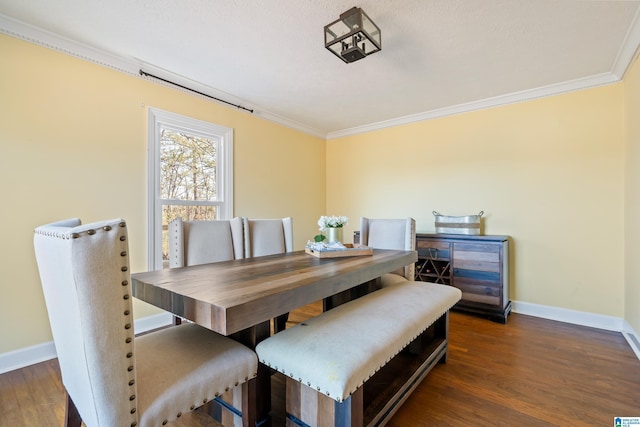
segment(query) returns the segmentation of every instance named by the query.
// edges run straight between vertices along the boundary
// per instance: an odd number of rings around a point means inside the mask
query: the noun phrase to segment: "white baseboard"
[[[159,328],[167,326],[173,323],[173,315],[167,311],[163,313],[138,319],[135,320],[134,325],[135,330],[137,335],[138,334],[146,332]]]
[[[56,351],[53,341],[48,342],[28,347],[5,353],[0,354],[0,374],[8,372],[48,360],[52,359],[56,357]]]
[[[638,333],[634,330],[628,322],[621,318],[556,307],[523,302],[513,301],[512,306],[513,312],[521,314],[601,329],[621,332],[638,358],[640,360],[640,341]],[[0,354],[0,374],[55,358],[56,354],[53,342],[48,342],[17,350]],[[173,318],[169,312],[135,320],[135,327],[136,333],[141,333],[172,324]]]
[[[57,357],[55,347],[53,341],[44,343],[0,354],[0,374],[52,359]],[[138,334],[169,325],[173,322],[173,316],[169,313],[163,313],[146,317],[135,320],[134,325],[135,330]]]
[[[627,341],[637,357],[640,359],[640,336],[625,319],[623,326],[623,332],[622,330],[623,335]]]
[[[562,308],[517,301],[512,301],[512,311],[516,313],[574,324],[612,331],[623,332],[623,319],[618,317],[597,314]]]
[[[574,310],[523,302],[513,301],[512,306],[513,312],[558,321],[612,331],[621,332],[629,344],[638,359],[640,360],[640,340],[637,333],[626,320],[617,317],[602,315]]]

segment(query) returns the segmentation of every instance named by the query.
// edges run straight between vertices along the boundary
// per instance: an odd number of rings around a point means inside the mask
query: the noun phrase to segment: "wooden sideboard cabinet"
[[[506,323],[507,317],[511,310],[511,302],[509,298],[509,236],[438,234],[419,233],[416,237],[416,248],[418,252],[418,259],[415,270],[415,280],[445,284],[457,287],[462,291],[462,298],[455,307],[457,309],[484,315],[495,321]]]
[[[462,292],[462,298],[453,309],[484,315],[497,322],[506,323],[507,317],[511,310],[511,302],[509,298],[509,236],[477,235],[445,234],[417,233],[416,238],[416,249],[418,253],[418,261],[415,267],[415,280],[443,284],[458,287]],[[354,243],[359,243],[359,231],[354,233]]]

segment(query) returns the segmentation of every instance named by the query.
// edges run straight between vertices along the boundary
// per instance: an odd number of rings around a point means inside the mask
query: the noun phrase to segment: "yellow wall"
[[[626,141],[626,166],[625,219],[626,228],[625,239],[626,256],[625,263],[625,290],[625,319],[632,327],[636,333],[640,333],[640,247],[638,243],[640,239],[640,60],[636,59],[635,63],[625,77],[625,107]]]
[[[235,215],[257,218],[294,216],[295,249],[302,249],[305,242],[315,234],[317,217],[325,212],[325,141],[216,103],[6,36],[0,35],[2,62],[0,70],[0,181],[3,185],[0,219],[3,225],[3,243],[0,248],[0,353],[50,341],[51,337],[33,252],[33,230],[37,225],[77,215],[85,222],[123,216],[129,225],[132,272],[146,270],[146,189],[147,107],[150,106],[234,128],[234,147]],[[156,312],[142,303],[135,306],[137,317]]]
[[[320,214],[346,215],[352,218],[345,235],[357,229],[359,216],[382,217],[414,216],[420,231],[433,231],[433,210],[455,216],[485,211],[485,233],[512,235],[512,300],[625,318],[640,332],[640,252],[633,237],[640,234],[636,219],[640,213],[640,172],[634,169],[640,160],[640,124],[633,120],[640,115],[640,67],[637,63],[623,83],[326,141],[261,119],[241,111],[0,34],[3,65],[0,69],[0,173],[4,189],[0,217],[5,227],[0,252],[0,354],[51,340],[32,248],[34,226],[75,215],[87,221],[123,216],[129,223],[133,272],[146,269],[146,108],[150,106],[234,128],[235,215],[257,217],[293,216],[296,250],[317,232],[316,221]],[[137,318],[156,312],[141,303],[136,305]]]
[[[511,300],[619,317],[624,316],[624,135],[623,126],[624,85],[617,84],[552,97],[406,125],[327,141],[327,212],[352,217],[348,232],[359,228],[358,217],[415,217],[418,231],[434,232],[433,210],[449,215],[469,215],[484,210],[485,234],[509,235],[513,237]]]

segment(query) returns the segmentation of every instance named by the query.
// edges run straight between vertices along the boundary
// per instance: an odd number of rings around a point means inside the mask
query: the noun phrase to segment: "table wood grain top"
[[[149,272],[132,274],[132,291],[134,297],[177,315],[183,317],[224,335],[228,335],[253,326],[294,309],[330,296],[377,278],[382,275],[417,261],[417,253],[412,251],[380,250],[375,248],[373,255],[319,259],[303,251]]]

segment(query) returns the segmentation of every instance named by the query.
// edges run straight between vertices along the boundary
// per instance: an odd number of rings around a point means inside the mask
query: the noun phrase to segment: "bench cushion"
[[[340,402],[344,400],[404,348],[451,308],[461,297],[460,290],[450,286],[408,281],[385,288],[339,306],[279,333],[261,342],[256,348],[259,360],[274,369]]]

